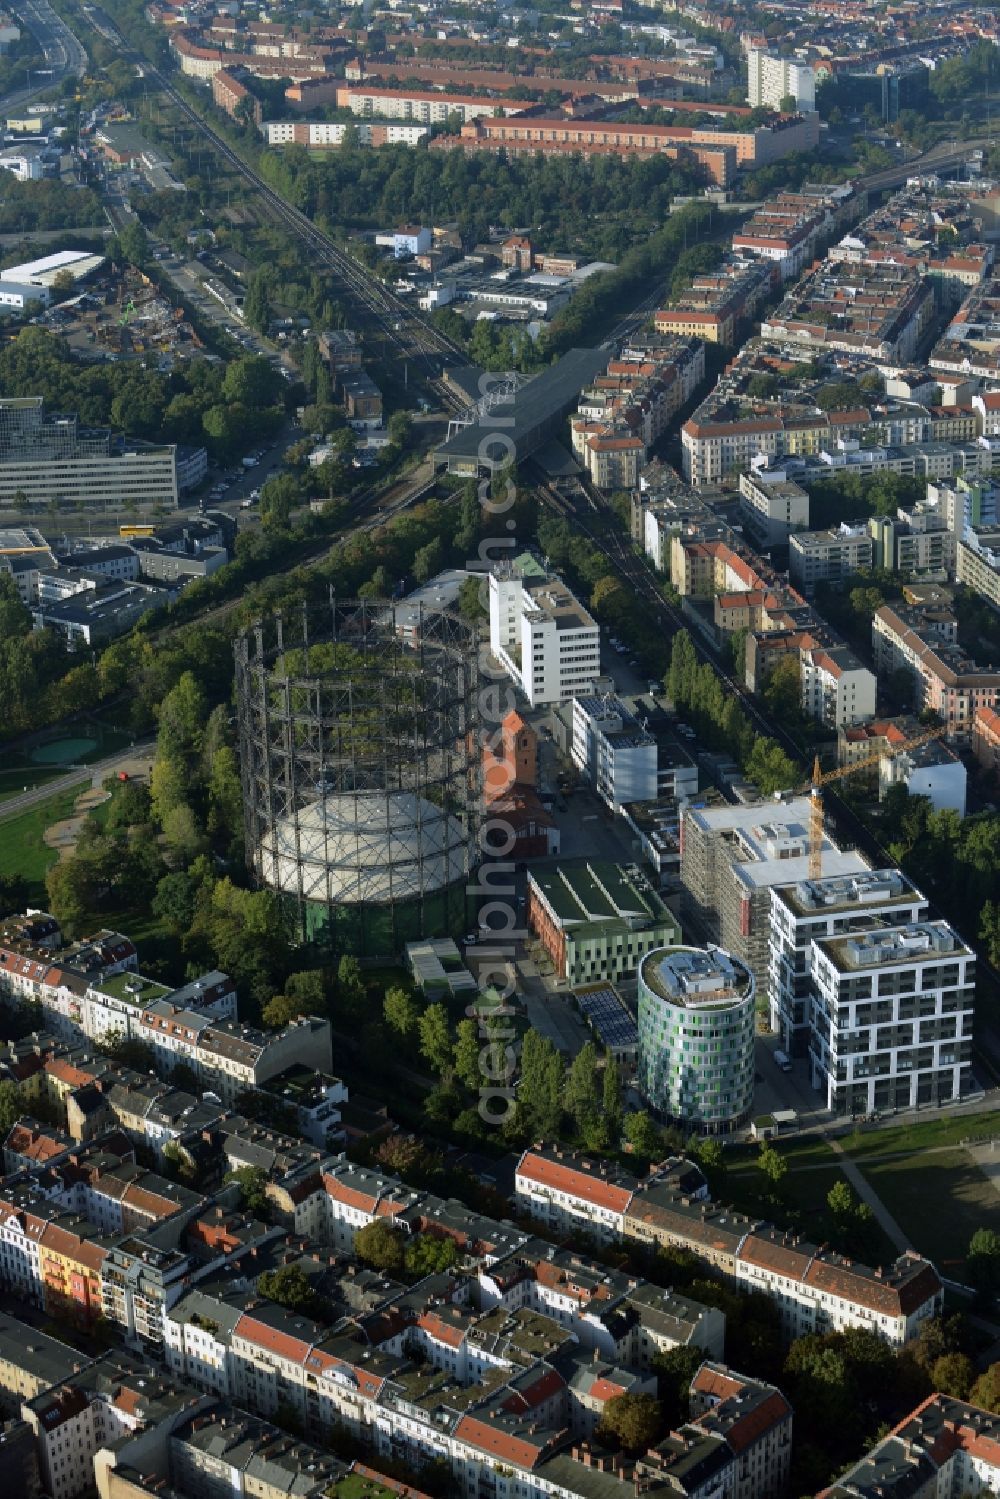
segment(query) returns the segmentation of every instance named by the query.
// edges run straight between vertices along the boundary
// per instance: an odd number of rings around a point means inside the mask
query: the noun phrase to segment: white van
[[[774,1053],[774,1060],[776,1065],[784,1072],[790,1072],[792,1069],[792,1064],[790,1059],[786,1053],[782,1050],[776,1049]]]

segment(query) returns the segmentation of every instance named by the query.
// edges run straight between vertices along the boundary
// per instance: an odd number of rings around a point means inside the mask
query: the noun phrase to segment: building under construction
[[[761,1001],[768,994],[771,888],[805,881],[809,875],[810,797],[800,796],[776,801],[684,807],[681,822],[681,878],[684,889],[683,916],[705,939],[717,942],[751,969]],[[825,833],[821,849],[823,875],[852,875],[870,867],[858,851],[841,851]]]
[[[462,933],[467,922],[467,887],[478,849],[480,776],[476,747],[477,657],[475,629],[453,612],[373,600],[331,601],[269,618],[241,636],[235,646],[239,739],[248,865],[257,881],[282,894],[300,939],[325,951],[384,957],[423,937]]]

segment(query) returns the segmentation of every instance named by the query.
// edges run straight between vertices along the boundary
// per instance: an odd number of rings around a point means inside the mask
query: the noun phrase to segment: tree
[[[262,333],[267,333],[271,320],[270,294],[272,283],[272,274],[270,269],[260,269],[255,272],[251,279],[244,305],[244,317],[249,326]]]
[[[265,1272],[258,1277],[257,1289],[262,1296],[292,1312],[297,1312],[314,1318],[321,1309],[320,1301],[308,1277],[299,1264],[281,1266],[278,1270]]]
[[[992,1364],[973,1384],[968,1398],[972,1404],[996,1414],[1000,1412],[1000,1361]]]
[[[267,1203],[266,1191],[267,1183],[267,1175],[262,1168],[250,1166],[241,1166],[227,1173],[224,1179],[227,1182],[235,1182],[239,1187],[242,1205],[251,1213],[260,1213],[265,1210]]]
[[[163,837],[169,854],[168,863],[186,867],[208,849],[208,840],[198,825],[193,809],[187,804],[182,802],[170,808],[162,818]]]
[[[153,914],[168,925],[176,937],[190,929],[194,918],[195,906],[195,896],[193,884],[188,874],[181,870],[166,875],[158,882],[152,902]]]
[[[1000,1235],[994,1229],[980,1228],[973,1234],[967,1253],[967,1268],[969,1279],[981,1298],[988,1301],[993,1300],[1000,1286]]]
[[[427,1233],[423,1233],[409,1238],[404,1250],[404,1267],[410,1274],[422,1276],[443,1272],[457,1263],[459,1251],[453,1238]]]
[[[530,1028],[524,1036],[521,1051],[521,1080],[518,1101],[523,1121],[532,1136],[539,1139],[552,1138],[558,1135],[561,1127],[564,1062],[561,1054],[552,1041]]]
[[[605,1062],[602,1083],[602,1111],[607,1124],[608,1134],[610,1142],[617,1147],[621,1130],[622,1110],[622,1100],[620,1074],[617,1062],[609,1052]]]
[[[630,1455],[642,1454],[657,1441],[663,1427],[663,1417],[659,1403],[652,1395],[626,1393],[612,1398],[606,1402],[596,1434],[599,1441],[616,1442]]]
[[[453,1063],[453,1049],[450,1037],[447,1010],[443,1004],[435,1003],[428,1007],[419,1018],[418,1027],[421,1054],[438,1075],[443,1076],[451,1070]]]
[[[11,1080],[5,1080],[0,1083],[0,1139],[5,1138],[17,1120],[26,1112],[19,1086]]]
[[[598,1112],[598,1092],[596,1068],[597,1054],[593,1042],[588,1041],[581,1049],[571,1063],[566,1074],[563,1097],[564,1106],[581,1132],[585,1129]]]
[[[240,357],[228,364],[222,386],[222,394],[228,401],[237,403],[249,409],[257,409],[273,405],[277,399],[283,383],[280,376],[268,359],[260,355]]]
[[[792,788],[802,777],[796,766],[774,740],[759,736],[755,741],[746,765],[746,774],[759,788],[764,795],[769,796],[778,791]]]
[[[758,1165],[774,1188],[778,1188],[788,1170],[788,1161],[766,1139],[761,1142],[758,1158]]]
[[[435,537],[426,545],[418,549],[413,560],[412,572],[416,581],[421,584],[426,583],[440,571],[444,565],[445,555],[443,543],[439,537]]]
[[[147,263],[149,256],[148,237],[142,224],[137,220],[131,220],[120,231],[118,241],[123,257],[133,265],[141,269]]]
[[[393,1274],[402,1270],[404,1266],[404,1236],[396,1230],[384,1219],[377,1219],[356,1231],[354,1238],[354,1250],[357,1258],[374,1269]]]
[[[386,1022],[404,1041],[415,1035],[421,1013],[419,1005],[414,995],[401,987],[395,986],[387,989],[383,1001],[383,1014]]]
[[[838,1180],[831,1188],[827,1195],[827,1205],[834,1219],[839,1222],[845,1222],[851,1218],[856,1210],[857,1200],[851,1186],[844,1180]]]
[[[624,1128],[625,1138],[633,1152],[652,1162],[658,1161],[663,1154],[664,1144],[662,1132],[646,1110],[626,1114]]]
[[[482,1083],[482,1071],[480,1060],[482,1045],[477,1022],[471,1018],[463,1018],[456,1027],[456,1040],[454,1050],[454,1069],[459,1080],[471,1091],[475,1091]]]
[[[652,1366],[657,1378],[657,1397],[659,1401],[664,1425],[667,1430],[674,1430],[689,1418],[689,1393],[691,1381],[704,1360],[705,1350],[699,1346],[679,1344],[667,1351],[654,1356]]]
[[[976,1379],[975,1366],[967,1355],[960,1353],[951,1353],[944,1356],[936,1361],[931,1370],[931,1377],[934,1390],[961,1400],[966,1400]]]
[[[779,101],[778,110],[783,114],[794,114],[799,110],[795,96],[791,94],[784,94]]]

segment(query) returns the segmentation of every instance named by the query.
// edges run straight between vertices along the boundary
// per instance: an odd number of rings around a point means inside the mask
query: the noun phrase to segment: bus
[[[155,532],[155,527],[150,524],[126,524],[119,527],[119,534],[121,539],[128,539],[132,537],[154,536]]]

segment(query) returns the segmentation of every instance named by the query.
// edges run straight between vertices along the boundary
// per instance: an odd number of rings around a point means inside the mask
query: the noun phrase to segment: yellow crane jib
[[[941,736],[944,730],[940,727],[935,727],[901,742],[858,759],[848,764],[823,773],[818,754],[815,758],[810,786],[810,808],[808,858],[809,878],[815,880],[822,877],[822,847],[824,832],[823,785],[843,779],[863,770],[878,766],[882,760],[916,748]]]

